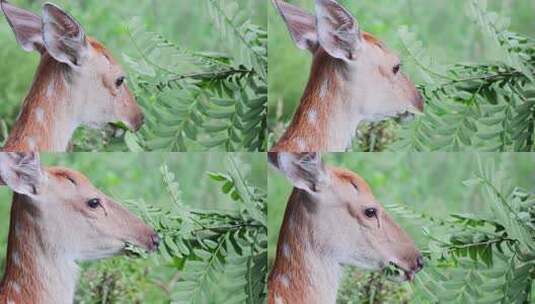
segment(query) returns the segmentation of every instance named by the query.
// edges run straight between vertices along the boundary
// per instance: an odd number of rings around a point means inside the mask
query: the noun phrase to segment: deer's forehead
[[[82,174],[76,171],[70,169],[59,167],[51,167],[46,169],[49,175],[55,177],[56,179],[70,182],[78,186],[79,185],[86,185],[90,184],[89,180]]]
[[[336,177],[339,182],[351,185],[357,188],[359,192],[363,193],[372,194],[369,186],[367,182],[359,175],[351,171],[345,169],[339,168],[330,168]]]
[[[99,72],[105,75],[113,75],[114,78],[116,73],[117,74],[122,72],[122,69],[109,50],[105,48],[103,44],[93,38],[88,37],[87,40],[91,50],[92,56],[90,67],[95,69]]]
[[[389,50],[384,43],[379,40],[375,37],[368,33],[363,33],[363,38],[366,45],[365,49],[368,53],[370,57],[375,58],[375,60],[383,64],[397,64],[399,61],[399,57],[394,53]]]
[[[104,45],[95,39],[88,36],[87,40],[93,51],[99,56],[101,56],[106,59],[109,63],[113,65],[117,65],[117,62],[108,49],[104,47]]]

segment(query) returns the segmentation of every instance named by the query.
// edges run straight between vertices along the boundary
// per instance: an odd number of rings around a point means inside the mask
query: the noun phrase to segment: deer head
[[[410,280],[423,266],[423,258],[410,237],[387,213],[373,194],[370,188],[363,178],[352,172],[344,169],[325,166],[317,153],[303,153],[299,154],[283,153],[271,153],[270,158],[271,163],[289,178],[295,188],[288,205],[293,211],[287,213],[281,232],[282,245],[289,246],[283,242],[290,242],[293,238],[287,238],[286,233],[300,233],[299,238],[305,242],[298,248],[305,248],[322,260],[329,260],[330,264],[353,265],[368,270],[380,270],[390,264],[402,270],[404,274],[399,280]]]
[[[159,240],[153,229],[145,224],[136,216],[94,187],[84,175],[70,169],[53,167],[47,168],[41,166],[38,155],[34,153],[0,153],[0,176],[4,183],[15,192],[15,199],[18,203],[18,208],[23,208],[24,212],[15,217],[16,225],[23,225],[23,219],[18,217],[23,213],[31,219],[25,219],[25,223],[32,223],[33,227],[27,227],[23,229],[37,229],[40,233],[42,245],[48,248],[47,252],[51,252],[73,261],[93,260],[122,253],[127,244],[132,244],[150,251],[156,250]]]
[[[344,150],[350,140],[344,133],[353,134],[359,121],[374,121],[411,112],[423,111],[423,98],[408,78],[401,70],[400,58],[389,50],[377,39],[370,34],[362,31],[356,20],[348,10],[333,0],[315,0],[316,17],[281,0],[273,0],[274,4],[283,18],[296,45],[300,48],[310,51],[314,58],[309,83],[293,122],[289,130],[291,134],[286,134],[286,141],[293,136],[295,141],[304,140],[298,136],[318,134],[315,141],[325,141],[324,148],[308,141],[287,150],[275,149],[279,151],[293,151],[295,152]],[[334,149],[329,148],[329,138],[321,139],[322,133],[331,128],[333,134],[324,134],[324,137],[341,137],[338,142],[330,144]],[[300,128],[297,124],[302,124],[301,128],[319,126],[320,130],[307,131]]]
[[[38,51],[41,55],[41,62],[36,74],[34,83],[27,98],[20,119],[33,121],[33,124],[44,127],[48,124],[50,129],[50,121],[61,120],[60,132],[72,133],[77,126],[82,125],[97,128],[108,123],[122,122],[134,130],[139,129],[143,122],[143,114],[126,84],[124,71],[106,48],[98,41],[87,36],[80,23],[60,8],[50,3],[44,4],[41,17],[3,1],[0,5],[21,47],[27,51]]]

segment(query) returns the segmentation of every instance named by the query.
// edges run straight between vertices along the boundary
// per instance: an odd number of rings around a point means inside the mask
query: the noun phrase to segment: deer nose
[[[413,102],[413,106],[421,112],[425,111],[424,110],[424,104],[425,102],[423,96],[422,97],[421,93],[417,92],[417,95],[415,101]]]
[[[134,126],[134,131],[139,131],[139,129],[143,126],[144,122],[144,114],[141,112],[140,112],[135,119]]]
[[[423,270],[424,264],[424,259],[422,255],[420,255],[416,258],[416,262],[417,266],[415,270],[417,272],[421,270],[422,268]]]
[[[159,236],[156,233],[151,236],[151,241],[150,250],[153,251],[157,250],[160,244],[160,240],[161,240]]]

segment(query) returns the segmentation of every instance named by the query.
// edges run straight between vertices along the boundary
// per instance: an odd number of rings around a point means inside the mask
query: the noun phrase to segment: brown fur
[[[326,144],[324,134],[319,133],[326,129],[329,109],[334,106],[333,102],[333,98],[329,98],[335,92],[339,82],[338,69],[340,64],[339,60],[332,58],[324,49],[319,48],[314,57],[310,74],[311,75],[300,103],[291,123],[287,130],[275,146],[270,150],[273,152],[280,152],[278,151],[291,152],[320,151],[322,147]],[[322,83],[329,82],[329,90],[325,99],[321,102],[319,97]],[[317,111],[317,124],[312,128],[309,123],[307,115],[312,110]],[[298,145],[298,140],[312,139],[311,138],[315,140],[311,142],[305,142],[306,151],[303,151]]]
[[[18,304],[27,304],[34,303],[35,299],[42,298],[44,288],[44,284],[36,274],[36,263],[34,254],[35,250],[32,246],[38,238],[39,231],[34,230],[31,221],[32,213],[36,212],[29,203],[25,201],[25,197],[14,193],[12,205],[8,242],[8,251],[4,278],[0,284],[0,303],[7,303],[8,299]],[[15,264],[12,258],[13,252],[17,252],[20,259],[19,265]],[[16,282],[20,288],[20,293],[17,293],[12,284],[7,282]],[[15,234],[15,225],[20,229],[17,236]]]
[[[305,223],[306,221],[306,212],[303,212],[306,202],[306,195],[302,190],[294,189],[289,199],[279,235],[276,257],[273,267],[268,280],[269,300],[269,304],[276,304],[275,300],[275,296],[285,299],[287,303],[306,303],[306,298],[308,285],[307,283],[308,279],[304,257],[304,247],[302,235],[308,234]],[[289,287],[281,286],[282,282],[276,278],[282,275],[286,275],[289,279]],[[283,254],[283,244],[287,244],[289,247],[290,256],[286,258]],[[289,226],[292,221],[292,227]]]
[[[25,100],[19,117],[16,122],[4,147],[2,150],[7,152],[30,151],[28,139],[33,136],[35,140],[35,149],[38,151],[42,150],[46,151],[51,149],[51,144],[49,140],[53,126],[54,117],[58,107],[64,106],[53,101],[60,100],[58,96],[64,94],[66,89],[64,78],[67,71],[65,65],[58,62],[47,53],[45,53],[42,58],[36,73],[33,83]],[[35,116],[35,112],[38,107],[44,110],[43,124],[37,122]],[[52,95],[48,99],[46,95],[49,83],[53,83]]]

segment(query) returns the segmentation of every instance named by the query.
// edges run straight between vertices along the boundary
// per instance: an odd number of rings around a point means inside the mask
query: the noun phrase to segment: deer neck
[[[66,150],[73,133],[78,126],[75,115],[76,111],[75,104],[69,84],[72,71],[67,70],[66,65],[53,60],[48,54],[44,54],[29,93],[25,99],[22,109],[4,148],[5,151],[51,151],[60,152]]]
[[[346,88],[347,68],[342,61],[331,57],[324,51],[320,49],[314,57],[309,81],[296,113],[289,127],[273,150],[297,152],[322,151],[343,152],[348,148],[355,133],[356,128],[362,119],[360,114],[356,113],[349,96],[350,88]]]
[[[70,259],[62,249],[54,247],[51,236],[52,232],[39,222],[40,212],[33,207],[29,198],[15,193],[13,200],[8,246],[6,269],[0,288],[0,303],[72,303],[74,298],[75,284],[77,276],[77,267],[74,260]]]
[[[318,206],[310,201],[306,193],[300,190],[294,189],[289,201],[281,229],[274,266],[269,278],[270,304],[302,303],[335,303],[339,280],[341,273],[341,267],[332,256],[319,248],[314,239],[315,230],[314,219]]]

